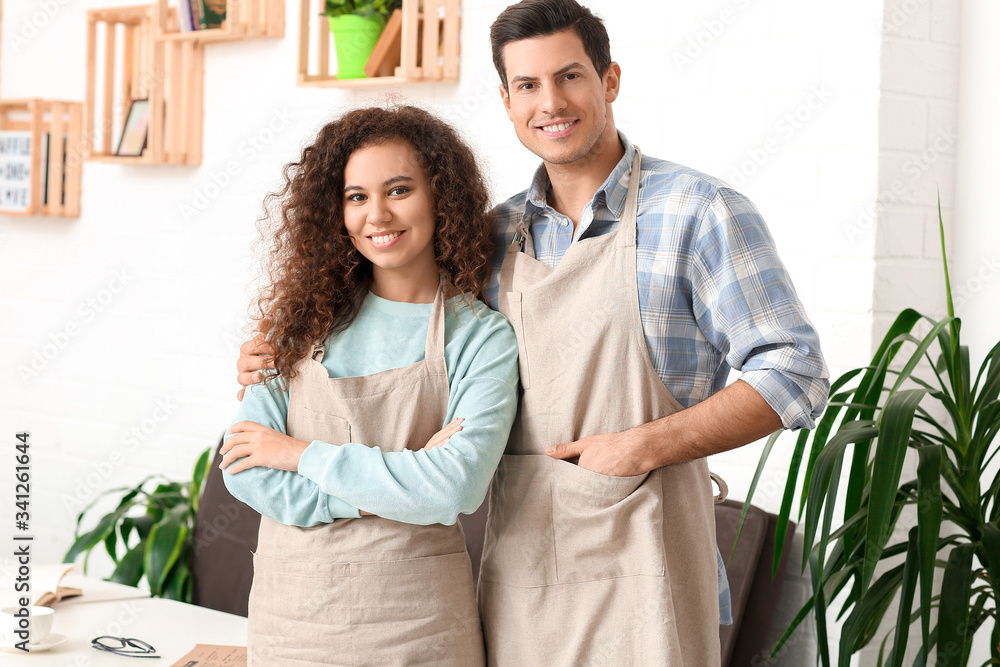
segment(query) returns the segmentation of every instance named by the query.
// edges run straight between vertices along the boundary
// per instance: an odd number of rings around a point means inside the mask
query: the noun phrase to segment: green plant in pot
[[[353,79],[366,77],[363,69],[377,42],[380,35],[393,11],[401,6],[402,0],[326,0],[324,14],[329,18],[330,28],[334,36],[338,67],[337,79]]]
[[[78,516],[74,542],[64,557],[64,563],[74,562],[81,553],[85,554],[84,571],[92,550],[102,544],[117,567],[108,580],[136,587],[145,576],[152,596],[191,602],[192,585],[189,562],[192,549],[194,520],[198,507],[201,488],[208,470],[211,449],[206,449],[197,459],[191,480],[187,482],[169,481],[161,475],[150,475],[134,487],[122,487],[106,491],[93,500]],[[103,496],[124,492],[116,508],[102,517],[94,528],[82,533],[81,528],[85,515]],[[156,485],[150,492],[146,486]]]
[[[948,318],[937,321],[908,308],[897,316],[869,365],[847,372],[831,385],[831,400],[814,431],[800,431],[792,456],[777,526],[775,570],[794,498],[800,495],[800,523],[804,514],[803,571],[809,567],[814,592],[771,652],[775,655],[797,626],[811,614],[815,618],[820,662],[826,667],[831,663],[826,611],[835,599],[842,601],[839,665],[847,666],[852,655],[871,642],[887,613],[896,622],[879,647],[879,664],[902,666],[911,624],[919,623],[921,642],[913,665],[968,666],[973,636],[983,625],[992,623],[989,664],[1000,664],[1000,624],[996,623],[1000,584],[1000,473],[994,473],[1000,447],[1000,342],[993,346],[974,375],[968,348],[960,343],[961,323],[954,315],[946,257],[944,263]],[[777,434],[766,442],[744,509],[744,517]],[[906,451],[916,453],[917,479],[900,481]],[[914,336],[914,328],[922,319],[930,329],[923,337]],[[838,503],[838,492],[846,466],[846,496]],[[942,251],[944,256],[944,234],[939,205]]]

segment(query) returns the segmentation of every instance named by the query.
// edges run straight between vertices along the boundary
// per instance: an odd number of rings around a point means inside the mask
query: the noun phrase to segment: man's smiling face
[[[596,70],[576,32],[571,29],[549,35],[508,43],[504,48],[504,61],[509,91],[501,85],[501,94],[509,117],[522,144],[549,164],[568,164],[593,156],[610,141],[617,145],[618,139],[610,113],[610,105],[618,95],[619,68],[614,62],[603,78]]]

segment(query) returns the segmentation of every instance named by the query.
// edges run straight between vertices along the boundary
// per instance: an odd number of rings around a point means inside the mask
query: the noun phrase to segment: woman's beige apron
[[[528,227],[523,223],[501,266],[499,305],[516,329],[523,396],[508,446],[492,485],[479,592],[489,664],[506,666],[573,667],[587,665],[658,665],[708,667],[720,664],[718,583],[713,495],[706,461],[701,459],[631,477],[609,477],[543,454],[545,445],[573,442],[585,436],[620,432],[682,409],[651,365],[640,319],[636,272],[636,219],[641,155],[637,153],[632,166],[624,214],[616,232],[573,242],[555,270],[534,259]]]
[[[249,603],[249,664],[253,667],[324,665],[449,665],[465,667],[484,664],[483,642],[473,588],[470,562],[460,525],[412,525],[371,516],[307,528],[288,526],[262,516]],[[299,375],[289,383],[288,433],[299,440],[321,440],[335,445],[350,442],[377,444],[385,451],[418,450],[443,426],[450,393],[444,355],[446,314],[440,289],[431,310],[424,362],[363,377],[331,378],[322,363],[323,347],[315,346],[311,355],[298,364]]]

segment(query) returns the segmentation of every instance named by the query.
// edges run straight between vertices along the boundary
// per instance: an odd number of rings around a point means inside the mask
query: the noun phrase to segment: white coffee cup
[[[0,634],[3,638],[3,643],[8,646],[21,643],[27,639],[29,646],[41,644],[51,632],[54,618],[54,611],[51,607],[35,606],[24,607],[18,606],[10,606],[0,609]]]

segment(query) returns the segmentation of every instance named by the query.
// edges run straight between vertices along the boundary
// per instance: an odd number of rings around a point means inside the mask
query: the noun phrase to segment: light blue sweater
[[[385,452],[393,443],[350,443],[337,446],[314,439],[303,453],[296,472],[257,467],[223,477],[231,494],[270,518],[288,525],[307,526],[360,516],[359,509],[390,519],[413,524],[454,524],[460,513],[473,513],[483,501],[504,449],[517,408],[517,341],[508,320],[477,300],[472,310],[457,297],[446,303],[446,359],[450,391],[445,424],[456,417],[464,417],[463,430],[432,450]],[[416,363],[424,358],[425,344],[432,305],[387,301],[369,292],[355,321],[345,330],[327,340],[323,362],[331,377],[363,376]],[[269,387],[260,384],[249,387],[233,422],[249,420],[285,433],[289,395],[273,384]]]

